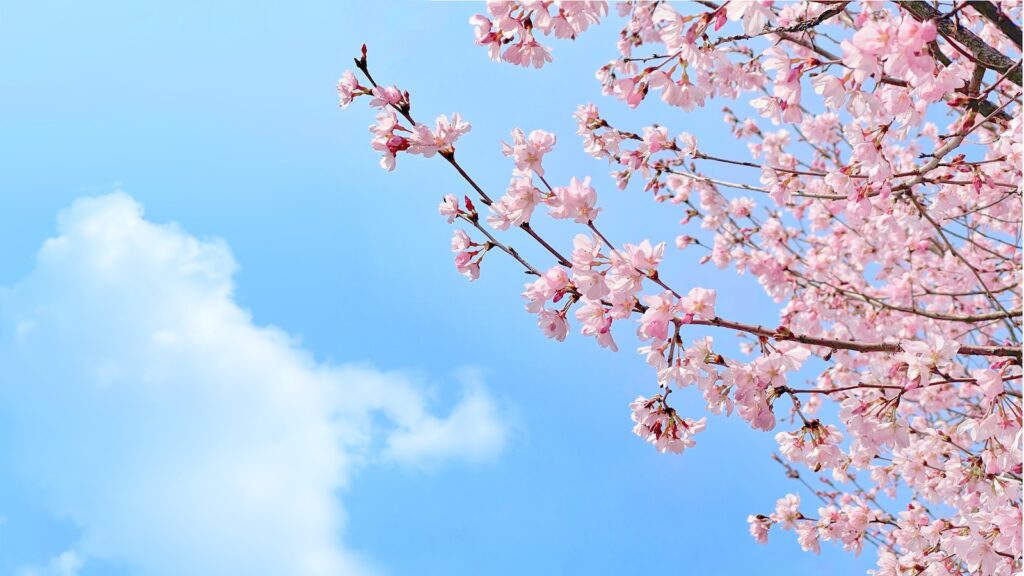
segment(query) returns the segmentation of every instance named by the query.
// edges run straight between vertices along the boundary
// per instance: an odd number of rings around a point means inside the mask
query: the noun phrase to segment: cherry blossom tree
[[[574,112],[584,151],[611,166],[610,180],[588,175],[549,183],[544,164],[555,161],[556,134],[515,128],[499,150],[510,159],[510,186],[501,194],[487,193],[457,159],[456,144],[471,128],[457,113],[428,124],[413,120],[409,93],[372,77],[366,47],[337,84],[342,108],[361,96],[379,111],[370,131],[383,168],[392,171],[401,153],[439,158],[459,173],[468,187],[465,197],[444,196],[438,212],[451,223],[461,222],[451,241],[457,271],[478,279],[485,256],[499,251],[533,277],[522,293],[544,336],[560,341],[573,329],[616,352],[615,334],[635,330],[652,375],[651,393],[632,402],[633,432],[663,452],[683,453],[708,426],[701,414],[681,414],[671,404],[677,393],[701,395],[708,413],[738,417],[756,429],[774,433],[783,472],[806,486],[805,498],[787,493],[766,513],[749,516],[751,536],[764,543],[773,530],[793,531],[803,550],[817,553],[823,540],[859,554],[866,545],[877,555],[877,575],[1017,574],[1022,568],[1021,228],[1022,224],[1021,6],[987,1],[897,2],[731,0],[672,4],[663,1],[614,3],[620,34],[611,61],[596,69],[602,91],[634,109],[655,97],[688,113],[725,100],[724,127],[746,146],[746,157],[720,157],[701,147],[701,134],[675,133],[666,125],[614,126],[589,102]],[[611,15],[605,1],[492,2],[470,21],[476,42],[496,61],[538,69],[553,60],[547,38],[572,40]],[[667,248],[694,252],[700,263],[754,277],[780,308],[778,326],[764,326],[721,315],[712,287],[667,285],[658,271]],[[636,243],[615,244],[600,230],[599,187],[635,188],[682,217],[683,232],[670,241],[637,236]],[[571,246],[555,246],[532,223],[545,216],[579,229]],[[726,331],[748,335],[739,358],[719,354],[713,338]],[[530,263],[510,242],[539,244],[548,261]],[[720,175],[747,170],[756,186]],[[805,364],[817,375],[801,384],[796,373]]]

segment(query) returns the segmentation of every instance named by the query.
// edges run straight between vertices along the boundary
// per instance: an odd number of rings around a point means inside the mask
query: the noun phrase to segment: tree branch
[[[1019,47],[1022,45],[1022,29],[1007,16],[1002,11],[999,6],[990,1],[982,0],[971,0],[966,3],[977,12],[998,27],[1002,33]]]
[[[955,41],[970,51],[978,63],[995,71],[1007,73],[1007,79],[1021,87],[1022,83],[1020,64],[991,47],[971,31],[964,29],[923,0],[911,0],[913,1],[896,2],[898,6],[906,11],[919,21],[934,21],[937,29],[941,35],[951,42]]]

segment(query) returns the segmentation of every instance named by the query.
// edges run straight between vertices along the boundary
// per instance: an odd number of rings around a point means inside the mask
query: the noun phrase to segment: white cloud
[[[249,314],[234,302],[231,289],[235,262],[223,241],[200,241],[172,225],[157,225],[143,219],[140,205],[123,193],[80,200],[59,216],[59,235],[42,245],[34,271],[0,297],[0,433],[13,440],[5,458],[9,467],[39,489],[53,513],[81,526],[81,541],[37,573],[72,574],[92,557],[116,562],[141,575],[328,575],[373,573],[372,566],[340,544],[346,517],[338,495],[358,466],[380,459],[423,467],[454,458],[481,460],[495,456],[508,438],[502,414],[481,385],[468,377],[465,396],[444,418],[431,414],[428,391],[412,376],[361,366],[331,366],[317,362],[280,329],[255,326]]]
[[[75,576],[81,568],[83,563],[77,552],[73,550],[68,550],[56,556],[49,561],[44,568],[28,567],[23,570],[19,571],[18,576]]]
[[[486,458],[493,453],[493,446],[503,444],[506,430],[502,420],[496,412],[493,402],[471,373],[462,377],[467,384],[467,394],[461,403],[453,409],[447,418],[438,418],[428,414],[412,413],[393,415],[399,421],[411,417],[412,421],[392,434],[383,453],[385,458],[420,467],[428,467],[439,461],[461,455],[478,459]]]

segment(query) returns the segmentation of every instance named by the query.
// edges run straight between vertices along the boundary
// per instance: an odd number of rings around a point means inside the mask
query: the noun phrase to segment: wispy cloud
[[[224,242],[198,240],[174,225],[158,225],[143,219],[141,206],[123,193],[80,200],[59,216],[59,234],[42,245],[34,271],[0,295],[0,433],[11,439],[4,457],[9,468],[36,486],[51,511],[81,526],[81,537],[69,551],[25,573],[71,575],[92,557],[113,562],[145,575],[325,575],[374,573],[372,563],[342,546],[345,515],[338,493],[361,465],[380,459],[422,467],[453,459],[483,460],[495,456],[507,442],[507,428],[501,411],[480,383],[467,378],[464,397],[444,416],[435,415],[424,384],[405,374],[361,366],[335,366],[319,363],[282,330],[258,326],[233,299],[234,260]]]

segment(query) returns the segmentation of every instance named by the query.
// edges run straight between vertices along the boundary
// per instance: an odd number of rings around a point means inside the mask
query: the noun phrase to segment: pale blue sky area
[[[144,206],[146,221],[177,224],[188,235],[225,242],[237,263],[233,297],[258,326],[275,325],[322,365],[358,363],[413,373],[432,385],[431,406],[445,414],[462,394],[455,375],[475,369],[510,431],[504,448],[491,457],[407,466],[371,457],[336,494],[346,514],[337,538],[383,572],[396,575],[649,574],[726,575],[860,574],[871,565],[872,548],[858,559],[825,542],[821,557],[801,553],[792,533],[774,533],[769,546],[757,545],[747,533],[747,514],[772,511],[776,498],[800,488],[770,460],[774,435],[753,431],[737,418],[712,417],[697,446],[682,456],[662,455],[630,432],[629,401],[656,392],[653,374],[638,355],[632,326],[619,325],[617,355],[576,334],[561,344],[544,339],[519,298],[525,276],[496,251],[484,262],[482,278],[471,285],[453,269],[449,247],[451,228],[435,211],[443,194],[470,192],[444,162],[400,155],[395,173],[380,170],[366,131],[374,116],[363,101],[338,111],[334,84],[365,41],[377,80],[409,90],[418,119],[459,111],[474,127],[459,143],[458,158],[494,196],[503,191],[512,168],[497,144],[515,127],[555,131],[560,141],[546,163],[552,183],[592,174],[601,199],[603,230],[619,242],[675,238],[682,212],[652,203],[639,189],[615,190],[606,165],[583,154],[571,115],[578,104],[592,101],[623,127],[635,130],[655,121],[696,134],[713,151],[738,146],[723,126],[717,105],[689,114],[652,104],[633,112],[601,93],[592,72],[612,57],[619,26],[615,18],[573,43],[554,41],[554,63],[537,72],[492,62],[473,43],[468,18],[484,6],[463,3],[279,2],[101,2],[9,2],[0,12],[0,286],[14,286],[33,273],[42,241],[57,234],[56,216],[76,199],[122,190]],[[91,528],[9,458],[0,467],[0,574],[14,574],[45,563],[78,545]],[[720,315],[774,325],[777,309],[751,278],[696,265],[699,252],[672,249],[662,275],[678,289],[701,285],[718,289]],[[105,558],[85,555],[79,575],[145,573],[111,543]],[[536,227],[564,247],[578,229],[541,218]],[[503,237],[545,268],[551,264],[515,230]],[[106,455],[76,454],[97,479],[107,478]],[[36,372],[74,379],[76,373],[29,367],[1,378],[34,380]],[[153,554],[175,557],[175,540],[146,542]],[[695,390],[687,390],[681,409],[699,417],[702,405]],[[96,332],[117,330],[121,322],[88,315]],[[58,347],[34,361],[62,365],[66,351]],[[719,333],[722,352],[736,353],[734,335]],[[53,399],[54,405],[81,415],[91,409]],[[74,295],[77,278],[69,275],[64,288]],[[14,348],[0,355],[17,365]],[[687,341],[704,333],[692,328]]]

